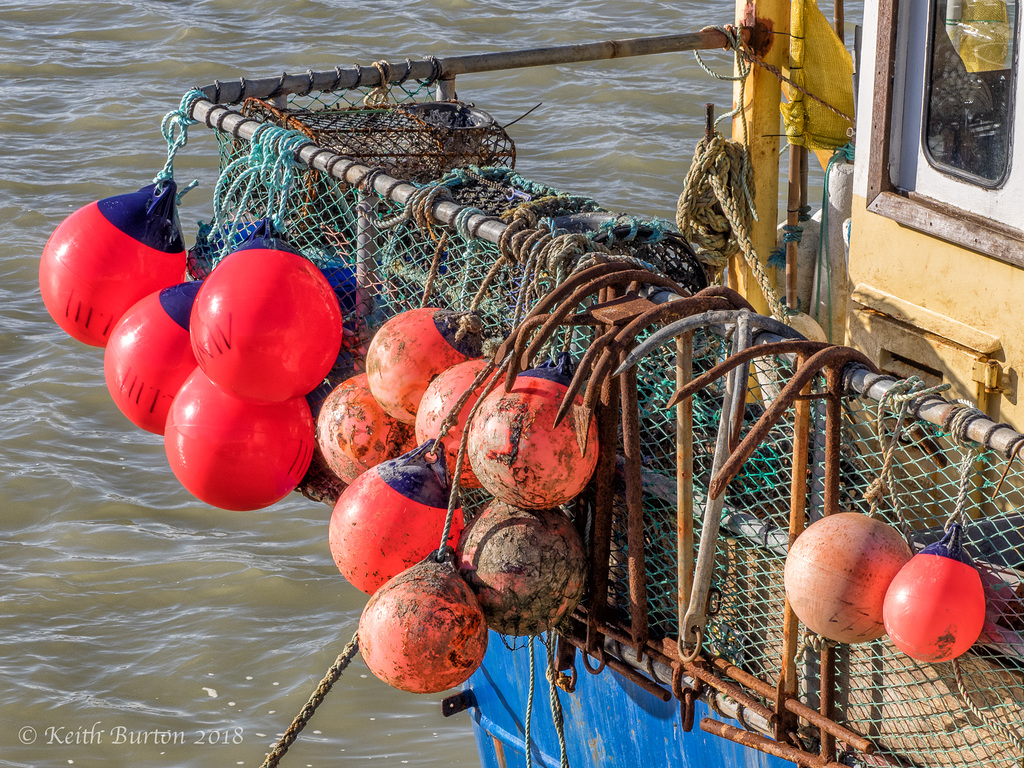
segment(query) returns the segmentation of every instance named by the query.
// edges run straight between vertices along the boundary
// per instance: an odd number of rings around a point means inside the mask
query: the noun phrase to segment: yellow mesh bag
[[[962,0],[962,2],[949,2],[947,6],[946,30],[968,72],[974,73],[1008,68],[1011,31],[1008,21],[1007,5],[1004,0]]]

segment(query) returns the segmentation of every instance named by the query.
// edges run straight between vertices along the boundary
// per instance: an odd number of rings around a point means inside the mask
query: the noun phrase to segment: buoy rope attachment
[[[566,742],[564,732],[564,714],[558,694],[559,673],[556,667],[555,655],[556,651],[556,633],[549,629],[545,643],[547,651],[547,662],[546,675],[549,685],[549,694],[552,719],[559,742],[560,757],[559,768],[569,768]]]
[[[207,98],[200,89],[192,89],[183,95],[179,107],[167,113],[162,120],[160,128],[161,133],[167,143],[167,158],[164,166],[154,178],[153,183],[157,185],[157,194],[162,191],[164,182],[174,180],[173,166],[176,155],[179,150],[187,145],[188,137],[188,127],[199,122],[192,117],[192,111],[197,101]],[[176,195],[176,202],[180,203],[183,196],[198,184],[198,181],[193,181]]]
[[[261,768],[275,768],[311,718],[328,693],[359,651],[358,631],[356,632],[344,648],[286,731],[262,763]]]

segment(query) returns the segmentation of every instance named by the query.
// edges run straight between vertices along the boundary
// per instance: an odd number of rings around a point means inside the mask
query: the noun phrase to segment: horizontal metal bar
[[[540,48],[445,57],[430,57],[391,64],[390,83],[399,83],[412,80],[446,79],[459,75],[549,65],[595,61],[637,56],[731,47],[728,38],[719,30],[709,27],[691,33],[635,38]],[[248,97],[269,98],[283,95],[377,86],[381,84],[381,73],[377,67],[356,65],[329,70],[255,79],[242,78],[225,82],[217,81],[200,89],[211,102],[222,104],[238,103]],[[741,39],[746,39],[746,31],[741,29]]]

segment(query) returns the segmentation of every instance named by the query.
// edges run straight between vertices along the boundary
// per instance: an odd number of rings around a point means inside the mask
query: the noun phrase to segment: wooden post
[[[749,136],[744,136],[744,122],[738,114],[733,120],[733,138],[746,144],[754,174],[754,199],[759,222],[752,222],[751,238],[755,250],[763,263],[776,244],[778,217],[778,168],[781,86],[775,76],[758,66],[752,66],[744,87],[744,105]],[[769,31],[771,40],[761,58],[782,70],[788,63],[789,0],[737,0],[737,25],[752,25],[759,23]],[[742,255],[738,254],[729,260],[729,284],[744,296],[760,314],[770,314],[767,303]],[[734,87],[734,103],[739,101],[740,91],[738,82]]]

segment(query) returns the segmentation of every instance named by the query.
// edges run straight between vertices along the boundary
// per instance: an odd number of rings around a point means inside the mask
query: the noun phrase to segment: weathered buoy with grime
[[[432,455],[433,440],[398,458],[383,462],[359,476],[340,496],[334,508],[329,527],[329,543],[332,555],[339,570],[348,581],[367,594],[372,594],[386,582],[424,558],[440,545],[449,501],[449,490],[444,450]],[[454,545],[464,526],[461,508],[455,510],[453,522],[446,544]]]
[[[374,675],[395,688],[412,693],[435,693],[459,685],[469,678],[482,662],[488,644],[488,631],[483,612],[469,587],[458,575],[450,561],[439,563],[429,557],[391,579],[373,594],[361,614],[358,632],[361,656]]]
[[[881,521],[859,513],[835,513],[814,522],[797,539],[790,549],[785,566],[784,579],[786,595],[797,617],[812,631],[836,642],[857,643],[876,639],[884,634],[883,607],[886,591],[894,577],[911,558],[911,551],[905,540],[895,529]]]
[[[586,562],[583,544],[573,523],[558,510],[524,510],[494,500],[465,527],[456,549],[456,565],[480,603],[490,628],[506,635],[535,635],[549,630],[577,606],[582,596],[586,577]]]
[[[913,557],[896,575],[889,586],[884,600],[883,615],[886,632],[897,647],[912,658],[929,663],[948,661],[965,653],[977,640],[983,628],[986,611],[985,594],[980,575],[962,546],[962,526],[952,522],[942,540],[926,547]]]
[[[476,316],[432,308],[421,308],[407,311],[393,317],[382,325],[373,338],[366,353],[366,371],[371,391],[385,413],[408,424],[414,424],[420,401],[428,385],[438,374],[463,361],[481,356],[482,326]]]
[[[487,396],[470,428],[468,450],[474,473],[485,489],[501,501],[525,509],[548,509],[565,503],[580,493],[593,475],[598,458],[598,442],[596,421],[592,415],[582,428],[586,436],[583,450],[573,413],[555,428],[554,420],[571,378],[571,369],[568,356],[564,354],[557,364],[541,366],[519,373],[508,394],[500,387]],[[580,407],[582,401],[578,397],[574,407]]]

